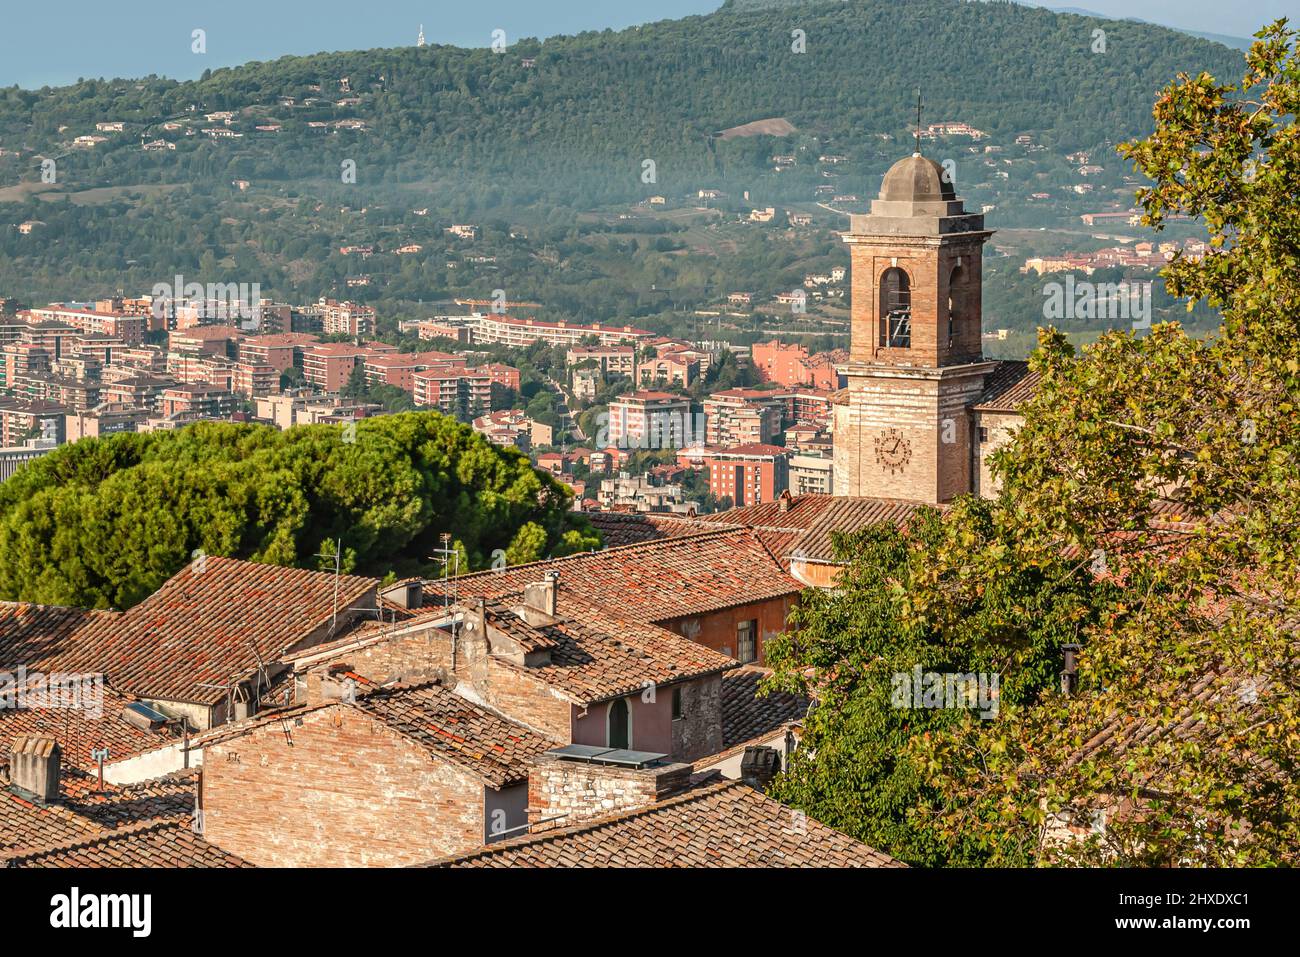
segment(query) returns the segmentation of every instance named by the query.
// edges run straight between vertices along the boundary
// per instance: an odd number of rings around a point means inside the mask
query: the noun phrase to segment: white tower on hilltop
[[[417,40],[417,47],[422,47],[426,46],[426,41],[425,36],[423,32],[423,27],[421,23]]]

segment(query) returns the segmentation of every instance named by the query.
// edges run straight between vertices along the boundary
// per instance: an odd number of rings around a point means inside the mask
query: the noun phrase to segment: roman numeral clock
[[[880,466],[891,474],[899,474],[905,470],[912,457],[912,450],[910,442],[897,428],[887,428],[875,437],[875,459]]]

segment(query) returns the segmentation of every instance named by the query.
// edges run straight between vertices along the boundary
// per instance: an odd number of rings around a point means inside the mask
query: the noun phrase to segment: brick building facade
[[[967,213],[942,166],[918,153],[893,165],[869,214],[853,216],[848,234],[852,268],[851,346],[849,362],[839,368],[848,385],[834,397],[834,494],[941,503],[979,488],[987,457],[980,448],[972,408],[984,401],[993,375],[1006,365],[982,357],[982,246],[993,233],[985,228],[982,214]]]

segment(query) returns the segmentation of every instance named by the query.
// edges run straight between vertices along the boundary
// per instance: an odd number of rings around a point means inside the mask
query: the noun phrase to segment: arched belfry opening
[[[881,274],[879,286],[879,345],[883,348],[911,348],[911,284],[907,273],[899,267],[891,267]]]
[[[963,288],[965,283],[965,273],[962,266],[958,265],[951,272],[948,283],[947,310],[947,330],[948,344],[951,349],[955,341],[957,332],[957,322],[965,317],[961,316],[960,305],[961,301],[960,292]]]

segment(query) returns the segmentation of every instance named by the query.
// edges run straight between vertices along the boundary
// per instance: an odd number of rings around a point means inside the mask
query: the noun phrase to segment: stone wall
[[[681,790],[688,784],[692,769],[691,764],[673,764],[641,769],[601,765],[543,755],[536,760],[529,778],[529,819],[534,831],[570,826],[588,819],[645,806]]]

